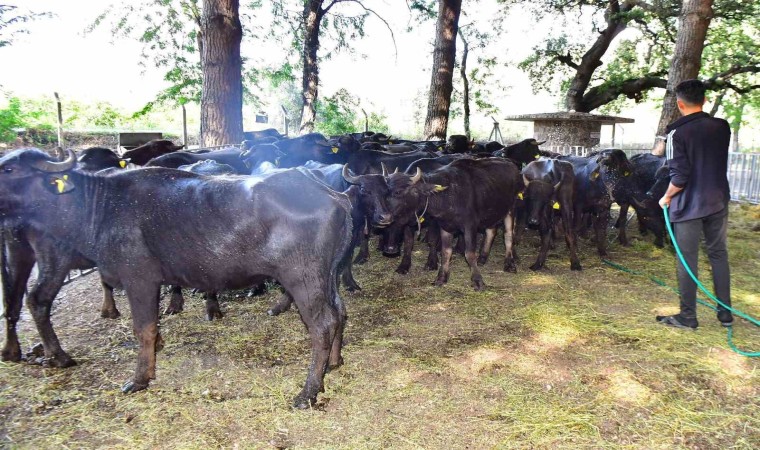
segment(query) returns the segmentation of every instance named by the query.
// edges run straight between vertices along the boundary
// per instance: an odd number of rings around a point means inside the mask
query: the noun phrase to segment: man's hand
[[[659,200],[659,204],[663,209],[666,207],[670,208],[670,205],[672,197],[666,194]]]

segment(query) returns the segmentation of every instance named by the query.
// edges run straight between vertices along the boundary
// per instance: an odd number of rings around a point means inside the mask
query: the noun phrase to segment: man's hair
[[[697,79],[689,79],[691,80],[686,80],[678,84],[675,89],[676,97],[685,103],[691,105],[703,105],[705,98],[705,94],[706,88],[703,82]]]

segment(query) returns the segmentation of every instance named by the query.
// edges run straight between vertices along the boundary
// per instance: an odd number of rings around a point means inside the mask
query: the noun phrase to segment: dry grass
[[[528,269],[536,252],[530,239],[522,249],[518,275],[502,273],[499,251],[483,271],[488,290],[472,292],[464,259],[455,258],[450,284],[440,289],[430,285],[435,275],[423,269],[424,251],[415,252],[412,271],[404,277],[391,272],[398,262],[373,254],[370,263],[355,270],[363,292],[344,295],[350,316],[344,353],[346,365],[328,376],[318,409],[293,412],[288,405],[303,381],[309,357],[308,340],[296,312],[270,319],[264,312],[277,293],[254,299],[223,297],[224,320],[204,322],[202,302],[193,297],[182,315],[162,318],[162,332],[168,344],[159,355],[157,379],[147,391],[125,397],[118,389],[133,370],[135,350],[125,298],[116,298],[125,317],[112,322],[98,318],[99,292],[95,275],[65,288],[53,318],[64,346],[80,365],[63,371],[24,364],[0,363],[0,445],[28,448],[389,448],[760,448],[760,362],[736,355],[725,349],[725,333],[708,309],[700,309],[701,328],[696,332],[673,330],[654,323],[654,314],[676,311],[677,299],[671,292],[643,278],[632,277],[601,264],[589,243],[582,243],[583,273],[571,272],[563,247],[549,261],[550,270],[535,274]],[[730,248],[735,305],[755,316],[760,315],[760,234],[760,207],[734,206],[731,217]],[[611,260],[675,283],[673,255],[641,238],[631,248],[611,247]],[[739,345],[760,350],[760,331],[740,322],[735,328]],[[38,339],[27,316],[22,326],[22,345],[29,346]],[[710,279],[704,260],[701,278]]]

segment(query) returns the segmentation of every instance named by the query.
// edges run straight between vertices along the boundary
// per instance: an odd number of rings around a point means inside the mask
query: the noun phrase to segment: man
[[[670,219],[673,224],[676,241],[693,273],[697,277],[698,252],[700,237],[704,233],[707,252],[713,272],[714,293],[721,301],[730,306],[730,276],[726,244],[728,220],[729,187],[727,177],[727,166],[730,128],[726,120],[714,118],[702,111],[705,100],[705,86],[701,81],[694,79],[679,83],[675,90],[679,110],[683,117],[668,125],[667,157],[672,181],[659,203],[661,207],[668,206]],[[679,328],[696,329],[698,325],[696,310],[696,286],[679,260],[677,272],[680,292],[680,314],[655,317],[658,322]],[[716,317],[725,326],[730,326],[734,321],[731,312],[720,306]]]

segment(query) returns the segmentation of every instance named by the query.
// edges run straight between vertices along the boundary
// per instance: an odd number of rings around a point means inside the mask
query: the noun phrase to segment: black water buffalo
[[[108,168],[126,168],[128,161],[119,157],[113,150],[100,147],[93,147],[82,150],[78,157],[78,167],[83,170],[88,171],[96,171]]]
[[[236,173],[245,175],[249,174],[250,169],[246,163],[241,157],[242,151],[236,147],[230,147],[205,153],[177,152],[160,156],[149,161],[144,167],[178,168],[181,166],[189,165],[206,160],[212,160],[220,164],[225,164],[234,168]]]
[[[559,212],[564,230],[566,243],[570,252],[571,270],[581,270],[581,265],[577,255],[576,244],[576,234],[573,221],[573,209],[575,193],[575,187],[573,166],[569,162],[549,159],[530,162],[522,171],[525,188],[521,195],[524,205],[524,211],[518,214],[518,224],[516,233],[515,242],[519,242],[519,237],[526,223],[532,227],[538,228],[541,239],[541,246],[537,260],[530,268],[538,271],[544,267],[550,243],[551,233],[554,227],[555,209]]]
[[[486,239],[481,256],[485,261],[495,236],[496,228],[503,222],[505,226],[505,270],[516,271],[512,251],[514,216],[514,205],[517,193],[522,189],[522,179],[515,164],[496,158],[474,160],[461,159],[425,175],[418,169],[416,174],[394,173],[388,176],[388,183],[392,196],[390,202],[394,217],[407,217],[413,214],[422,219],[434,219],[440,228],[442,262],[435,284],[442,285],[448,281],[454,233],[462,232],[465,240],[465,257],[471,269],[472,286],[476,289],[483,289],[485,285],[477,265],[476,244],[478,231],[486,231]]]
[[[351,171],[356,174],[378,174],[382,173],[382,164],[391,172],[397,170],[404,170],[412,163],[418,159],[436,157],[440,155],[425,151],[416,151],[398,154],[394,154],[386,152],[370,150],[363,150],[350,155],[348,159],[348,165]]]
[[[670,174],[668,165],[664,164],[655,171],[654,181],[647,191],[643,199],[635,198],[632,199],[639,220],[647,230],[652,232],[655,237],[654,244],[661,249],[664,245],[664,238],[667,231],[664,219],[663,211],[659,204],[659,200],[664,196],[670,182]]]
[[[337,279],[351,240],[351,206],[345,195],[335,192],[302,171],[293,170],[258,179],[239,177],[207,177],[186,172],[159,168],[121,172],[108,176],[90,175],[73,169],[77,158],[70,150],[66,161],[55,163],[48,155],[36,150],[14,151],[0,159],[0,215],[20,217],[31,226],[70,244],[71,248],[96,263],[105,282],[125,289],[132,312],[134,331],[140,347],[135,376],[121,388],[125,392],[144,390],[155,376],[156,352],[162,348],[162,339],[158,329],[158,299],[161,284],[177,284],[210,292],[247,287],[264,277],[275,278],[292,297],[311,336],[312,358],[306,383],[293,402],[296,407],[304,408],[312,404],[323,387],[325,370],[342,364],[341,346],[346,317],[345,308],[337,290]]]
[[[27,303],[42,340],[45,354],[44,363],[56,367],[69,367],[76,363],[62,348],[50,320],[50,306],[61,288],[66,277],[71,270],[82,270],[94,268],[96,264],[72,248],[67,241],[58,239],[16,219],[1,217],[3,222],[0,265],[2,274],[2,287],[6,325],[6,337],[2,352],[2,361],[19,361],[22,357],[16,330],[26,288],[33,267],[37,263],[38,275],[27,297]],[[94,171],[123,167],[127,165],[112,150],[95,147],[81,151],[77,165],[81,170]],[[113,299],[113,288],[102,280],[103,302],[101,308],[101,318],[117,318],[120,314]],[[54,189],[58,189],[63,184],[56,184]]]
[[[221,164],[213,160],[207,160],[200,161],[189,165],[179,166],[177,169],[204,175],[229,175],[236,174],[236,170],[232,166],[225,164]]]
[[[539,142],[535,139],[526,139],[518,143],[509,145],[495,152],[494,156],[507,158],[517,162],[520,168],[534,160],[538,159],[541,155],[539,146],[546,141]]]
[[[463,135],[450,135],[444,149],[444,153],[467,153],[471,151],[474,145],[474,141],[471,141],[467,136]]]
[[[280,158],[280,167],[287,168],[300,166],[311,160],[327,164],[345,164],[352,155],[359,152],[360,147],[360,143],[350,135],[342,136],[340,138],[328,141],[324,136],[318,133],[311,133],[295,138],[279,140],[275,144],[283,154]]]
[[[630,195],[630,200],[637,214],[639,225],[639,229],[642,234],[646,233],[647,228],[642,217],[639,206],[646,198],[645,193],[654,185],[657,171],[665,164],[665,157],[656,155],[649,153],[635,154],[629,159],[630,163],[633,168],[632,180],[636,188]],[[620,206],[620,214],[615,226],[619,228],[625,225],[628,211],[628,204],[624,204]]]
[[[271,143],[272,139],[276,140],[280,140],[286,137],[281,134],[274,128],[271,128],[258,131],[248,131],[243,133],[244,139],[253,143]]]
[[[144,165],[153,159],[162,155],[178,151],[185,147],[182,145],[176,145],[170,140],[161,139],[159,140],[153,140],[141,146],[126,152],[122,155],[123,159],[127,160],[131,163],[137,165]]]

